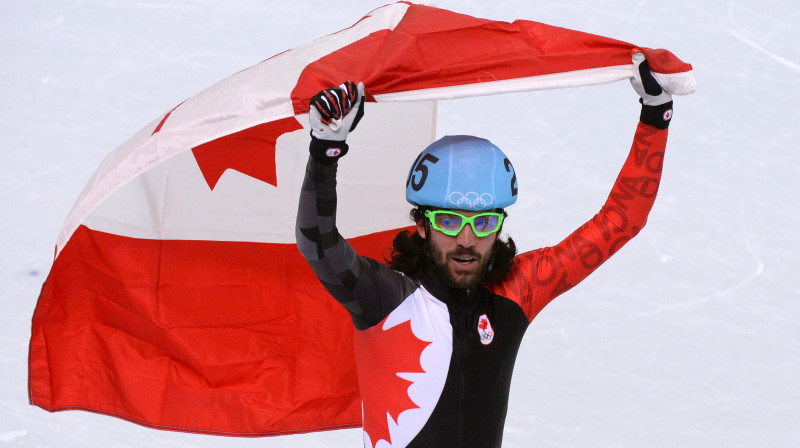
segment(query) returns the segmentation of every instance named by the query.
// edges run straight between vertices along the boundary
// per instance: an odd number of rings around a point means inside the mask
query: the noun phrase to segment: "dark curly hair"
[[[390,253],[390,258],[386,259],[386,263],[392,268],[409,276],[419,277],[426,262],[430,260],[427,240],[423,238],[415,231],[406,230],[398,233],[393,241],[393,246]],[[498,283],[504,280],[511,270],[517,252],[515,242],[509,237],[505,242],[498,237],[494,245],[491,262],[481,282],[489,284]],[[416,223],[423,219],[425,208],[421,207],[410,210],[410,217]]]

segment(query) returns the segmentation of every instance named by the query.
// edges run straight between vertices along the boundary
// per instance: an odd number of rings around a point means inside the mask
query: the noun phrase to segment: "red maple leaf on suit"
[[[486,330],[488,327],[488,319],[484,316],[483,315],[480,319],[479,324],[479,329],[484,330]]]
[[[420,360],[422,352],[431,342],[420,340],[413,334],[409,320],[383,331],[383,323],[356,334],[355,350],[359,368],[359,384],[364,410],[363,421],[364,429],[369,435],[374,446],[381,439],[391,442],[388,424],[388,417],[396,423],[399,416],[403,411],[418,408],[408,395],[408,389],[412,382],[400,377],[397,373],[424,373]]]

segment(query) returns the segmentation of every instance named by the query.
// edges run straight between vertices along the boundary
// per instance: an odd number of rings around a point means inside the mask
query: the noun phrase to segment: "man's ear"
[[[422,237],[422,239],[426,239],[425,219],[420,219],[416,221],[417,232],[420,237]]]

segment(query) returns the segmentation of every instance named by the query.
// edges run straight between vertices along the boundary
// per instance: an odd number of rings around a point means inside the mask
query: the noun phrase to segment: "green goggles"
[[[469,224],[477,237],[484,237],[498,231],[501,227],[505,214],[494,212],[484,212],[468,217],[456,212],[448,210],[426,210],[423,215],[428,218],[433,228],[449,236],[453,237],[459,234],[465,225]]]

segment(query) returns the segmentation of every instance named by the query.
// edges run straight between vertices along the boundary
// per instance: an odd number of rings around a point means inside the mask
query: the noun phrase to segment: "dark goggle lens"
[[[473,228],[476,233],[491,233],[497,230],[499,226],[499,215],[478,215],[474,217],[473,224]]]
[[[463,220],[462,216],[453,214],[445,213],[435,213],[434,216],[435,224],[440,228],[447,231],[457,231],[461,228]]]

